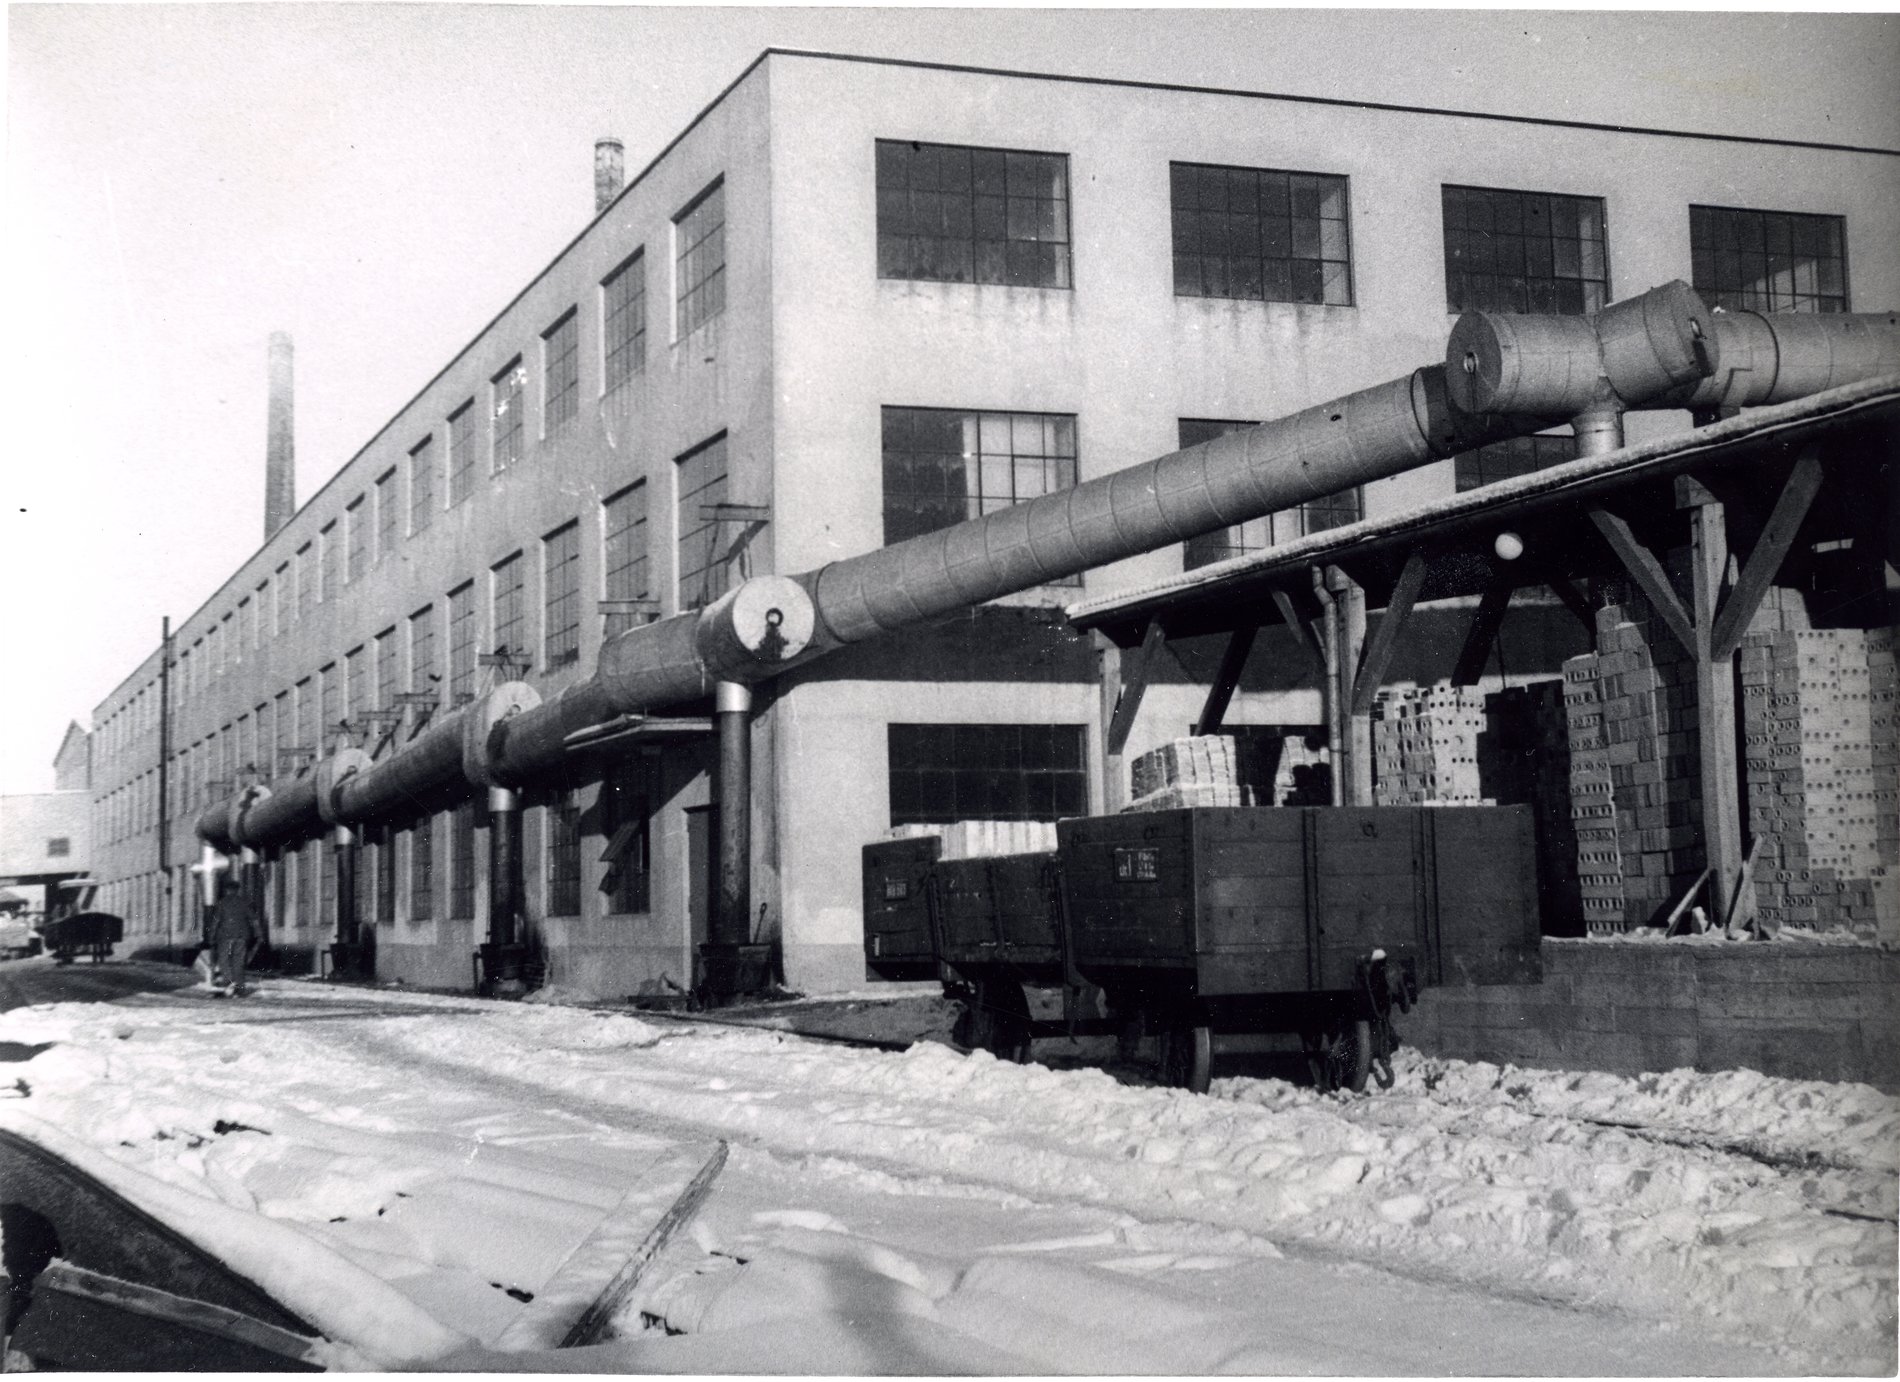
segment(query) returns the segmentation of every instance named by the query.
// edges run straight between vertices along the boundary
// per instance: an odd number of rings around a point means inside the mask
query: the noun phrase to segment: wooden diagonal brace
[[[1115,707],[1108,733],[1107,750],[1108,754],[1120,754],[1124,748],[1143,697],[1156,660],[1166,640],[1159,617],[1149,619],[1134,668],[1129,669],[1124,661],[1122,690]]]
[[[1258,630],[1258,625],[1246,625],[1234,630],[1230,636],[1215,677],[1193,731],[1196,736],[1218,733],[1248,657],[1251,652]]]
[[[1515,586],[1509,575],[1499,573],[1483,591],[1451,678],[1452,686],[1462,687],[1474,685],[1479,680],[1508,608]]]
[[[1821,484],[1822,466],[1812,447],[1798,459],[1734,587],[1717,615],[1711,637],[1711,653],[1716,660],[1732,656],[1794,541]]]
[[[1323,677],[1326,672],[1326,659],[1324,645],[1314,626],[1302,618],[1290,593],[1276,588],[1271,595],[1285,623],[1312,656],[1317,670]]]
[[[1353,684],[1350,712],[1354,715],[1369,715],[1401,633],[1414,605],[1427,573],[1428,564],[1423,552],[1413,551],[1407,559],[1376,629],[1367,643],[1364,655]]]
[[[1623,566],[1684,650],[1693,657],[1696,651],[1693,622],[1675,592],[1655,555],[1637,540],[1626,521],[1605,509],[1598,507],[1589,510],[1592,520]]]

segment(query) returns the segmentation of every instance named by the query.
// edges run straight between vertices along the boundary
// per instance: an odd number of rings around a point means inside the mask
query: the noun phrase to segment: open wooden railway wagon
[[[1114,1032],[1127,1047],[1143,1033],[1157,1035],[1164,1078],[1173,1085],[1204,1092],[1219,1038],[1267,1033],[1298,1034],[1320,1087],[1361,1090],[1374,1072],[1389,1083],[1393,1009],[1407,1010],[1423,987],[1536,981],[1541,978],[1536,863],[1530,810],[1524,807],[1186,808],[1061,821],[1056,853],[940,861],[933,837],[887,842],[864,848],[867,963],[888,979],[939,976],[966,1007],[958,1039],[1021,1060],[1035,1035]],[[1024,985],[1065,988],[1068,1022],[1032,1022]],[[1078,1019],[1076,999],[1083,984],[1100,988],[1107,1018]]]

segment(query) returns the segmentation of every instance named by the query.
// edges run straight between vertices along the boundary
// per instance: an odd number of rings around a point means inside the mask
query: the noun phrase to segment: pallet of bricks
[[[1258,780],[1250,756],[1242,753],[1234,737],[1223,735],[1183,737],[1136,757],[1130,768],[1130,799],[1123,812],[1147,811],[1195,807],[1227,807],[1273,805],[1274,782]]]
[[[891,840],[935,836],[941,841],[938,859],[947,860],[1007,856],[1032,853],[1053,853],[1056,848],[1056,828],[1053,822],[965,820],[939,824],[909,824],[892,827],[884,837]]]
[[[1753,621],[1741,647],[1742,725],[1749,833],[1757,843],[1753,882],[1760,920],[1770,928],[1781,923],[1852,931],[1867,936],[1900,930],[1900,736],[1896,732],[1896,671],[1893,630],[1811,629],[1799,591],[1774,589]]]
[[[1484,794],[1479,771],[1478,744],[1488,725],[1485,697],[1475,689],[1442,683],[1431,687],[1397,686],[1381,690],[1376,703],[1373,728],[1374,800],[1377,805],[1446,805],[1493,804]]]
[[[1570,754],[1570,814],[1575,828],[1578,888],[1587,931],[1601,934],[1633,930],[1658,919],[1695,880],[1704,866],[1693,662],[1652,619],[1646,603],[1632,591],[1620,590],[1596,615],[1597,652],[1568,659],[1564,665],[1564,703]]]

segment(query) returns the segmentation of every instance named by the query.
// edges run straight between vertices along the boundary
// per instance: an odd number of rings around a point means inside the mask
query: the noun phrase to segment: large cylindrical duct
[[[317,779],[315,774],[307,774],[288,783],[279,784],[270,794],[257,797],[235,820],[232,831],[236,843],[255,849],[265,849],[294,843],[311,835],[322,825],[317,808]]]
[[[1719,360],[1714,374],[1665,395],[1657,405],[1695,409],[1737,408],[1778,404],[1879,375],[1900,374],[1900,313],[1842,314],[1766,314],[1747,310],[1716,313],[1713,318]]]

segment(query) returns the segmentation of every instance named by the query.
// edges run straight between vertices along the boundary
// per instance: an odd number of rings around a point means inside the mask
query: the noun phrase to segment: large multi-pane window
[[[451,812],[449,818],[449,866],[447,910],[448,918],[458,920],[472,918],[474,911],[475,881],[475,806],[471,803],[463,803]]]
[[[425,815],[408,831],[409,877],[408,919],[412,922],[432,920],[434,913],[434,839],[435,817]]]
[[[297,618],[301,620],[307,617],[316,602],[317,588],[316,555],[314,543],[304,543],[295,554],[295,577]]]
[[[643,249],[637,251],[610,274],[602,283],[605,388],[610,391],[624,384],[644,369],[645,359],[646,319],[645,263]]]
[[[319,558],[319,599],[326,603],[335,599],[340,585],[340,570],[342,555],[338,523],[334,520],[321,529],[318,536]]]
[[[336,916],[337,886],[337,865],[336,852],[338,847],[332,842],[322,848],[319,879],[320,909],[318,924],[326,927],[334,924]]]
[[[491,569],[493,652],[505,652],[514,658],[517,666],[528,663],[525,622],[525,575],[520,553],[515,553]]]
[[[642,914],[650,910],[651,880],[650,821],[661,796],[657,755],[641,754],[623,765],[603,781],[608,872],[602,884],[610,914]]]
[[[346,580],[353,583],[365,574],[370,564],[370,527],[365,497],[360,495],[346,507],[345,516],[347,555]]]
[[[421,694],[433,690],[439,677],[436,659],[435,617],[433,606],[426,606],[410,616],[408,623],[410,648],[410,690]]]
[[[290,563],[286,562],[277,567],[273,575],[272,626],[272,636],[281,636],[289,629],[293,615],[294,589],[294,578]]]
[[[1059,288],[1072,287],[1070,208],[1067,155],[879,139],[875,148],[878,273],[880,278]]]
[[[476,455],[479,433],[476,424],[478,414],[471,398],[448,417],[448,503],[451,508],[469,498],[476,470]]]
[[[341,675],[339,665],[333,661],[321,669],[318,675],[318,733],[315,745],[320,755],[326,753],[328,739],[335,732],[337,724],[343,717]]]
[[[498,474],[520,461],[524,451],[525,373],[520,356],[516,358],[491,380],[492,394],[492,472]]]
[[[1603,199],[1599,198],[1446,185],[1442,191],[1448,310],[1579,314],[1599,310],[1610,300]]]
[[[295,854],[296,884],[295,914],[288,924],[299,929],[311,927],[315,921],[315,908],[318,889],[316,885],[322,841],[315,839],[306,842]]]
[[[711,510],[727,501],[727,436],[723,433],[677,459],[679,596],[681,608],[695,608],[709,604],[727,591],[730,584],[728,563],[721,544],[727,528]]]
[[[559,434],[579,415],[579,342],[577,309],[571,309],[543,334],[543,435],[549,437]]]
[[[581,809],[570,793],[564,793],[546,808],[547,840],[547,914],[551,916],[576,916],[581,911]]]
[[[428,437],[409,452],[409,530],[411,534],[421,533],[430,526],[436,504],[435,476],[436,460],[432,437]]]
[[[1177,163],[1171,165],[1172,232],[1175,293],[1179,296],[1225,298],[1308,304],[1347,305],[1352,304],[1347,179],[1334,175]]]
[[[1363,491],[1357,486],[1310,500],[1295,507],[1188,539],[1183,548],[1183,568],[1192,569],[1294,540],[1299,537],[1356,522],[1363,517]],[[1250,421],[1183,418],[1178,420],[1178,443],[1183,449],[1256,424]]]
[[[375,882],[375,919],[378,924],[387,925],[394,923],[397,882],[397,861],[396,834],[392,828],[384,827],[379,833],[374,848],[371,869]]]
[[[677,319],[676,335],[681,339],[722,312],[725,305],[725,275],[726,265],[723,179],[718,180],[675,219]]]
[[[1458,455],[1453,459],[1457,491],[1462,492],[1537,471],[1574,459],[1577,453],[1574,435],[1567,433],[1515,437],[1486,445]]]
[[[882,408],[884,541],[891,544],[1073,486],[1076,482],[1076,427],[1073,415],[898,407]]]
[[[360,732],[362,712],[373,709],[369,699],[369,656],[364,646],[359,645],[345,654],[345,676],[346,704],[344,710],[345,715],[358,722],[356,726]]]
[[[261,606],[263,586],[259,586],[257,598],[249,597],[239,600],[238,613],[240,624],[240,641],[249,643],[253,647],[261,647],[262,635],[258,613]]]
[[[1826,313],[1846,312],[1848,292],[1843,217],[1693,205],[1689,206],[1693,285],[1709,304],[1732,310]]]
[[[626,601],[650,598],[647,491],[645,481],[640,481],[609,497],[603,505],[603,565],[605,598],[610,601]],[[630,609],[609,607],[605,615],[604,636],[612,637],[646,620]]]
[[[1050,820],[1087,813],[1087,772],[1084,759],[1085,729],[1079,725],[984,725],[892,724],[888,726],[890,824],[941,823],[967,819]]]
[[[478,632],[474,584],[471,580],[448,594],[449,636],[449,701],[455,706],[474,698]]]
[[[544,572],[544,668],[552,670],[577,662],[579,657],[580,611],[580,557],[579,526],[576,520],[547,535],[543,540]]]
[[[312,679],[306,678],[295,685],[296,728],[295,749],[315,751],[317,745],[318,712],[316,686]]]
[[[393,466],[375,481],[378,537],[374,561],[388,560],[394,553],[400,526],[400,508],[398,470]]]
[[[394,707],[394,698],[400,688],[400,650],[394,626],[375,636],[376,682],[377,708],[387,710]]]

